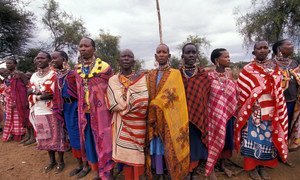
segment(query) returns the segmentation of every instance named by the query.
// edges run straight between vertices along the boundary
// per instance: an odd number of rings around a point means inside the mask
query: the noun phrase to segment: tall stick
[[[159,27],[159,31],[160,43],[163,43],[162,32],[161,18],[160,13],[159,0],[156,0],[156,4],[158,19]]]

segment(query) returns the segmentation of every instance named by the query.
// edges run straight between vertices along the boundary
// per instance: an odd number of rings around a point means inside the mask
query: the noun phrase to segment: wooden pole
[[[163,43],[162,32],[162,26],[160,13],[159,0],[156,0],[156,4],[158,19],[159,27],[159,31],[160,43]]]

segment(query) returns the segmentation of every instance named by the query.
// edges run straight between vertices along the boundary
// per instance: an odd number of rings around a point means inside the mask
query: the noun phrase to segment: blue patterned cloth
[[[265,121],[267,120],[261,121],[261,122],[259,126],[255,126],[252,116],[248,119],[247,125],[242,131],[241,153],[244,156],[257,159],[258,160],[271,160],[277,158],[277,151],[272,141],[272,133],[273,129],[271,121]]]

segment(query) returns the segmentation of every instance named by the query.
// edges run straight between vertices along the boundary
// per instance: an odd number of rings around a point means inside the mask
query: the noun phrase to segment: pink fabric
[[[62,121],[57,121],[57,120],[53,114],[48,114],[46,115],[35,115],[35,122],[36,132],[38,144],[37,149],[42,150],[64,151],[66,150],[65,141],[65,135],[64,130],[62,125]]]
[[[9,140],[10,136],[10,135],[19,136],[25,134],[25,130],[23,126],[23,121],[20,120],[20,117],[18,113],[17,108],[12,108],[13,102],[11,90],[11,86],[5,86],[4,94],[5,96],[5,109],[6,117],[4,126],[3,131],[3,141],[5,141]]]
[[[109,66],[107,69],[98,74],[95,74],[94,77],[88,79],[89,96],[90,108],[91,122],[91,126],[96,146],[96,150],[98,157],[98,170],[100,178],[104,179],[108,179],[110,170],[113,168],[114,164],[112,160],[112,143],[111,126],[112,116],[110,112],[106,106],[104,97],[108,86],[108,79],[113,75],[112,70]],[[76,72],[76,78],[78,97],[79,126],[81,146],[82,155],[83,159],[86,159],[85,149],[84,144],[85,140],[84,133],[87,123],[85,115],[87,112],[87,104],[84,97],[85,91],[84,93],[83,78]]]
[[[210,71],[209,75],[212,81],[208,103],[208,124],[207,128],[208,136],[208,156],[206,165],[205,170],[205,175],[209,176],[213,169],[219,157],[219,156],[223,149],[225,144],[226,130],[226,125],[228,121],[234,114],[236,110],[237,106],[237,90],[236,83],[232,80],[225,77],[222,78],[223,85],[220,84],[218,74],[214,71]]]

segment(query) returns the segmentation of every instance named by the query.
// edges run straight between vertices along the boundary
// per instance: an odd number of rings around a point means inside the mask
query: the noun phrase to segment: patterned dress
[[[277,157],[280,156],[283,161],[286,161],[288,151],[287,148],[287,114],[285,100],[283,94],[283,90],[281,86],[281,73],[276,65],[272,61],[268,61],[268,63],[262,65],[254,61],[244,67],[240,74],[238,81],[238,86],[240,93],[239,99],[240,107],[237,120],[235,132],[235,144],[237,149],[241,148],[241,153],[244,157],[244,170],[252,170],[258,165],[271,167],[275,167],[277,164]]]
[[[62,152],[66,150],[65,143],[65,136],[63,126],[63,121],[56,118],[54,114],[52,109],[53,105],[53,100],[44,100],[36,101],[36,95],[29,95],[29,101],[31,109],[31,115],[33,119],[35,131],[36,131],[36,137],[38,144],[37,148],[40,150],[47,150],[60,151]],[[54,92],[55,83],[57,82],[57,77],[54,71],[50,70],[47,74],[41,77],[36,73],[33,74],[30,80],[29,88],[33,89],[33,90],[42,92],[43,93],[48,93],[53,94]]]

